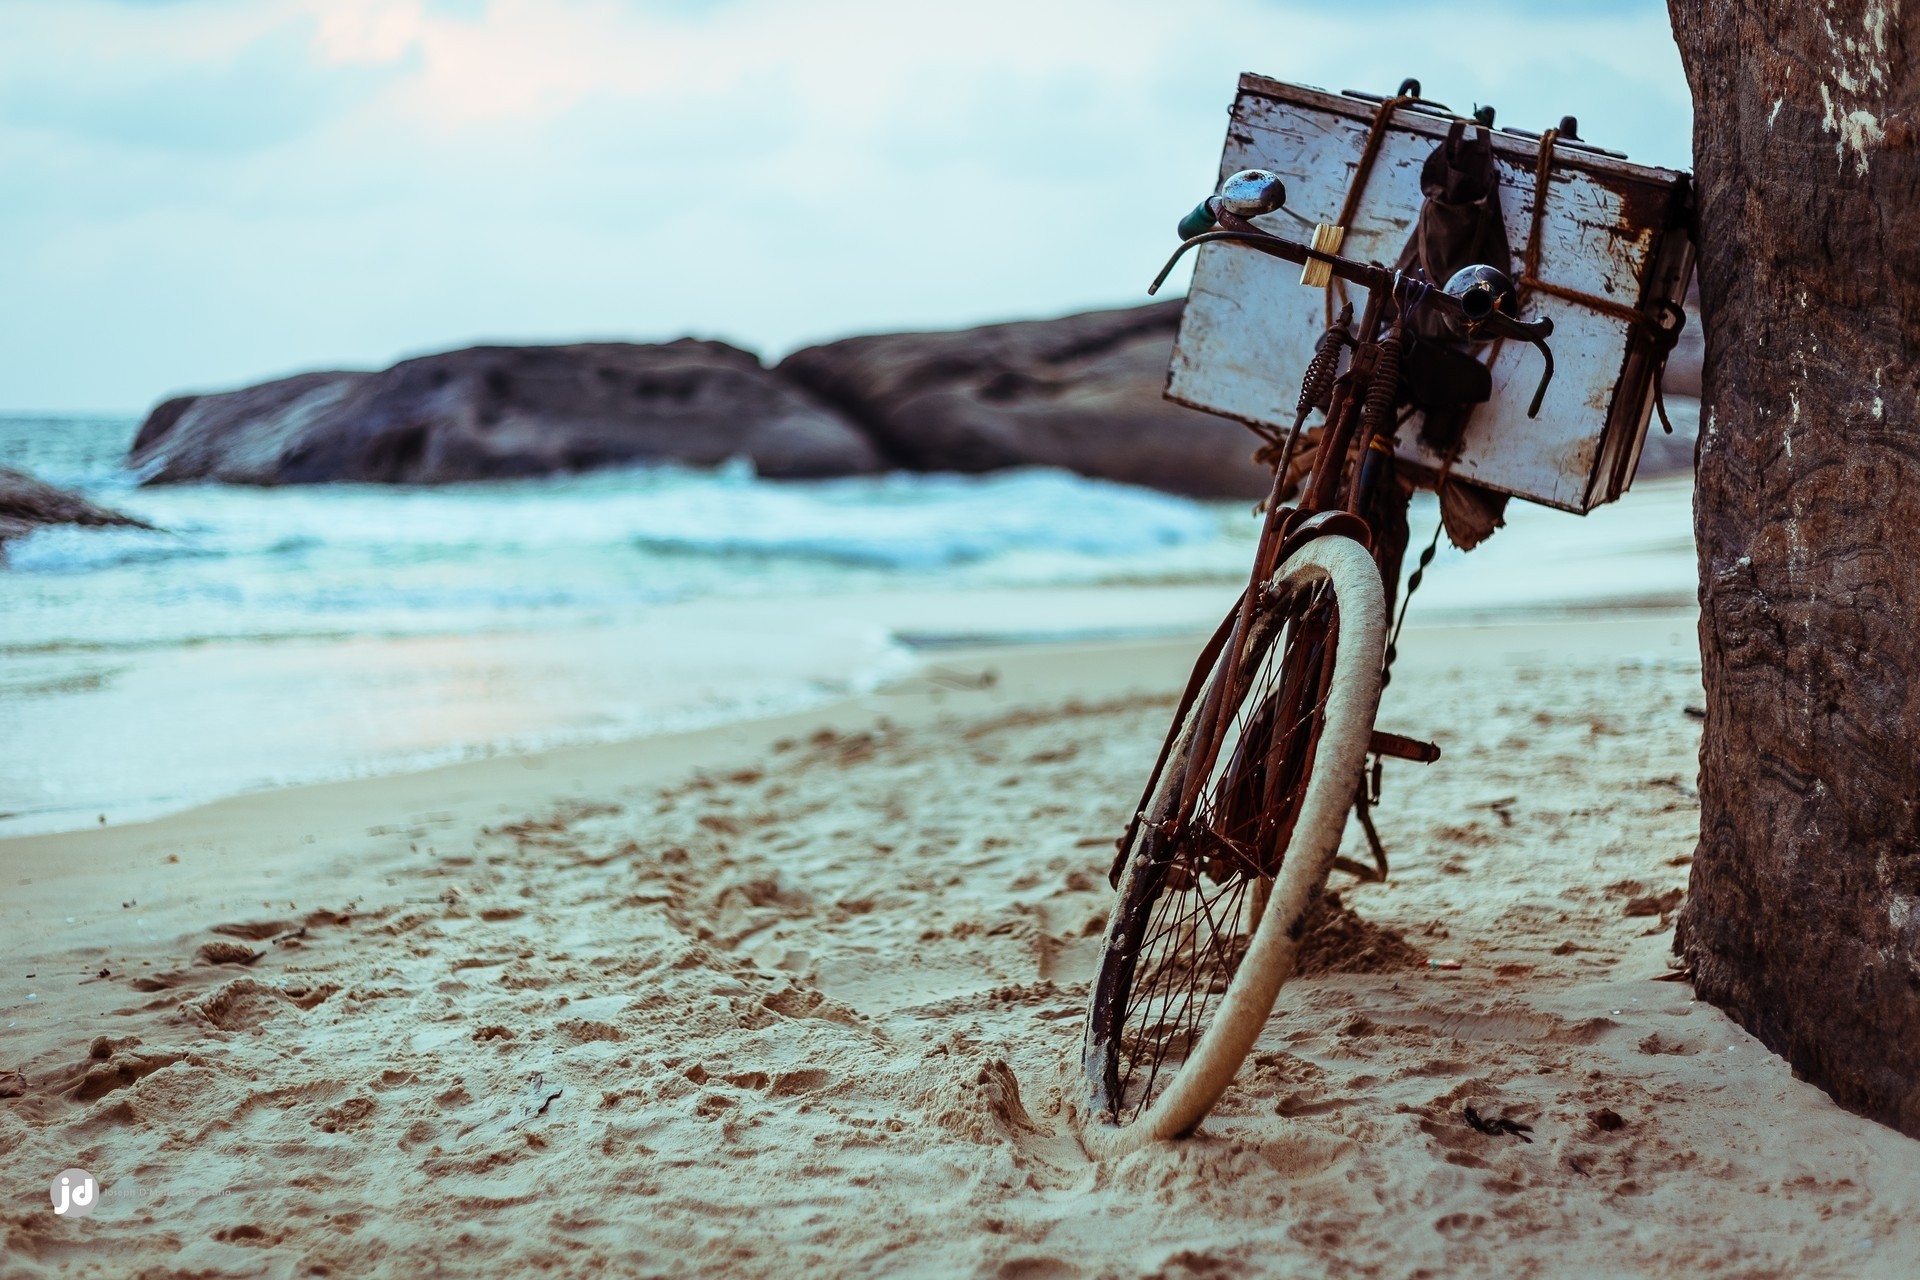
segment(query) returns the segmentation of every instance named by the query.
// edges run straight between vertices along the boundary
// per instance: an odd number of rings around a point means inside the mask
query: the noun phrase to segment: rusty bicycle
[[[1545,363],[1528,415],[1535,416],[1553,371],[1549,320],[1521,321],[1514,281],[1493,266],[1469,266],[1439,285],[1414,272],[1356,261],[1257,227],[1250,219],[1284,208],[1285,186],[1271,171],[1234,173],[1182,225],[1183,242],[1154,287],[1183,255],[1204,244],[1223,244],[1281,259],[1365,291],[1358,321],[1349,306],[1322,332],[1304,376],[1291,431],[1267,433],[1261,456],[1275,471],[1248,585],[1201,653],[1109,875],[1117,892],[1092,985],[1082,1048],[1089,1148],[1108,1154],[1194,1131],[1223,1094],[1264,1025],[1292,968],[1310,909],[1323,892],[1351,811],[1367,804],[1366,757],[1437,760],[1436,746],[1374,729],[1382,678],[1390,663],[1389,617],[1406,539],[1406,505],[1413,486],[1444,484],[1445,477],[1399,472],[1393,448],[1414,363],[1472,362],[1473,344],[1507,341],[1531,343]]]

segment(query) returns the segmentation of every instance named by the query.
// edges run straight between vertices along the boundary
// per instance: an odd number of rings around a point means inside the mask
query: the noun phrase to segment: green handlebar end
[[[1203,201],[1181,219],[1177,228],[1179,236],[1183,242],[1212,230],[1216,224],[1215,216],[1208,199]]]

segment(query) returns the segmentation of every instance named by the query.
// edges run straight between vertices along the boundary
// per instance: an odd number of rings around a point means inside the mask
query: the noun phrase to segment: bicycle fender
[[[1354,513],[1342,510],[1317,512],[1294,525],[1286,532],[1277,561],[1284,565],[1298,550],[1309,542],[1325,536],[1343,536],[1357,542],[1370,553],[1374,550],[1371,529],[1363,518]]]

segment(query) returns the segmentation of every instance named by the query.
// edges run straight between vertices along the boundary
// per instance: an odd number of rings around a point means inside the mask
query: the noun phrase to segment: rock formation
[[[1019,466],[1046,466],[1192,496],[1250,498],[1266,493],[1268,474],[1250,462],[1256,439],[1233,421],[1171,403],[1162,396],[1182,300],[947,332],[861,336],[803,349],[768,370],[751,354],[720,343],[687,339],[659,345],[604,343],[538,347],[478,347],[408,360],[382,372],[314,372],[229,392],[178,397],[155,407],[137,436],[129,463],[160,483],[201,480],[267,485],[327,482],[438,483],[666,462],[708,466],[743,456],[768,478],[812,478],[898,469],[974,473]],[[1643,476],[1691,466],[1691,437],[1650,441]],[[1669,391],[1698,386],[1697,350],[1683,346],[1669,370]]]
[[[0,544],[46,525],[69,524],[88,526],[120,526],[151,529],[145,522],[94,503],[87,499],[20,471],[0,466]]]
[[[577,471],[620,464],[674,462],[705,466],[744,456],[766,477],[799,479],[879,470],[882,459],[865,437],[835,414],[769,373],[753,355],[724,344],[685,339],[660,345],[605,343],[536,347],[479,347],[416,358],[377,373],[325,372],[304,374],[232,392],[179,397],[155,408],[135,438],[130,465],[155,468],[154,482],[204,479],[261,485],[339,481],[430,483]]]
[[[851,338],[802,350],[781,361],[776,371],[838,408],[869,433],[892,463],[915,470],[973,472],[1023,465],[1055,466],[1089,475],[1197,496],[1250,497],[1265,493],[1269,476],[1248,462],[1256,441],[1243,427],[1226,419],[1176,405],[1161,398],[1183,301],[1153,305],[938,333],[906,333]]]

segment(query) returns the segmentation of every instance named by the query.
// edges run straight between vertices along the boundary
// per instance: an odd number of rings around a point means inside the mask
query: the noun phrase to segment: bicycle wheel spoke
[[[1162,944],[1157,957],[1145,952],[1141,961],[1149,964],[1147,989],[1130,1000],[1122,1027],[1136,1023],[1135,1012],[1142,1013],[1140,1021],[1150,1027],[1157,1025],[1158,1020],[1147,1016],[1157,1003],[1164,1004],[1169,997],[1162,990],[1168,987],[1175,975],[1175,969],[1171,962],[1174,942],[1180,931],[1181,917],[1176,913],[1172,921],[1163,925],[1157,938]],[[1137,1054],[1128,1056],[1120,1085],[1122,1098],[1139,1064]],[[1164,908],[1172,899],[1163,898],[1156,908]]]
[[[1161,927],[1160,936],[1164,941],[1151,973],[1145,999],[1135,1006],[1141,1015],[1142,1036],[1158,1035],[1164,1021],[1164,1010],[1174,999],[1173,985],[1180,973],[1179,951],[1185,936],[1190,935],[1192,912],[1184,909],[1186,894],[1161,899],[1162,905],[1171,918]],[[1150,1070],[1157,1066],[1161,1054],[1155,1053],[1149,1066]]]
[[[1147,1009],[1155,1050],[1142,1100],[1150,1098],[1158,1067],[1164,1065],[1167,1052],[1175,1043],[1189,1048],[1198,1035],[1200,1021],[1224,979],[1230,978],[1236,963],[1237,928],[1249,879],[1235,876],[1209,895],[1203,888],[1191,895],[1191,904],[1180,914],[1183,923],[1182,952],[1170,958],[1154,989],[1156,999]],[[1166,991],[1170,980],[1186,979],[1177,994]],[[1171,1024],[1176,1034],[1166,1033]]]

